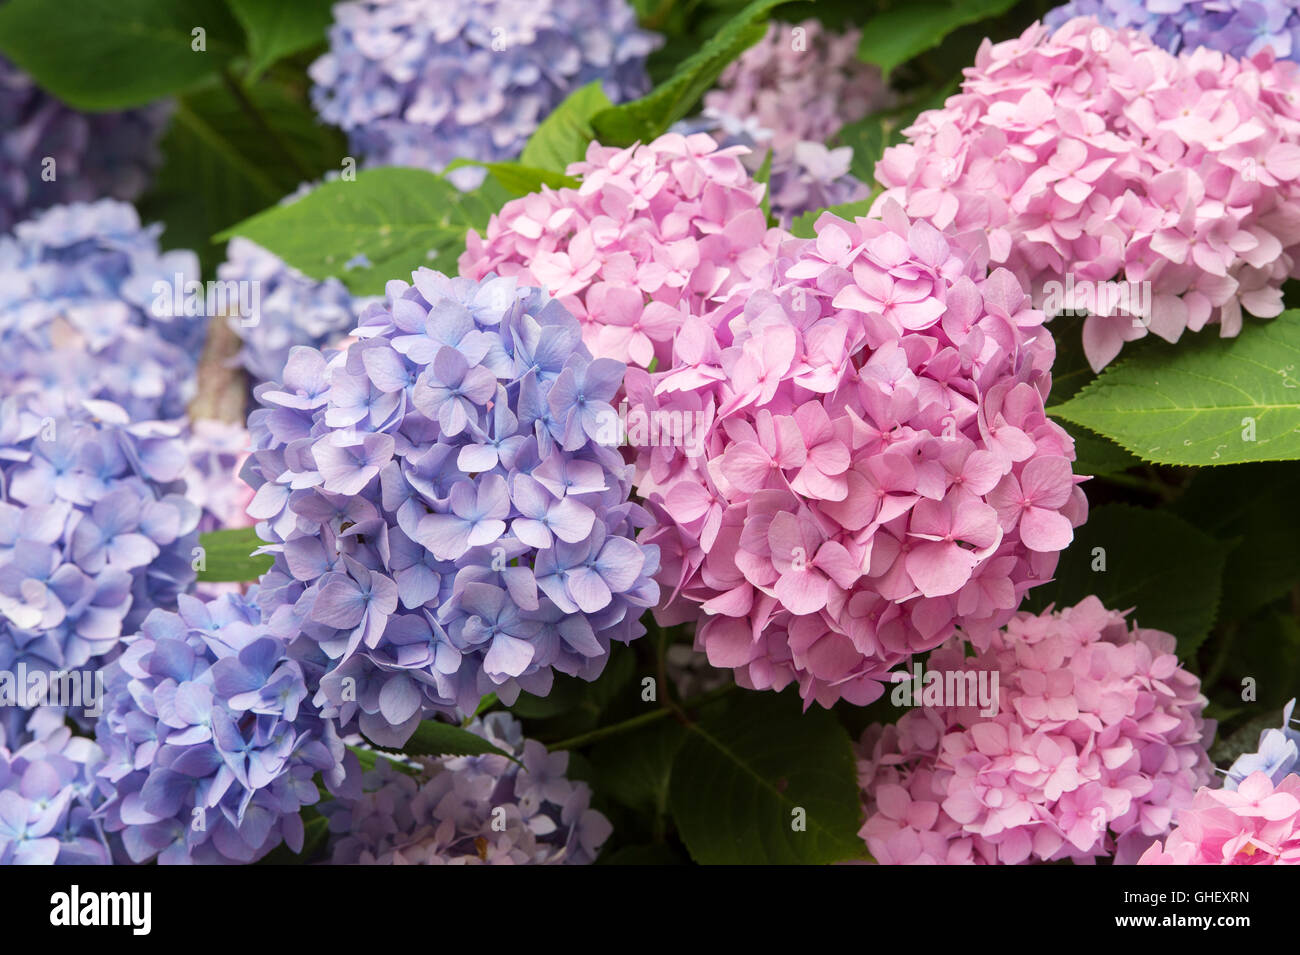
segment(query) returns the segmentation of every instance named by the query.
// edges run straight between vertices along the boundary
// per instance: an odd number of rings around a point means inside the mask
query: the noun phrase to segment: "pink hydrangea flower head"
[[[590,144],[585,161],[570,165],[568,174],[583,177],[579,189],[544,190],[510,201],[490,221],[483,237],[471,230],[458,266],[462,276],[478,279],[493,273],[545,288],[581,320],[584,342],[595,355],[647,368],[657,356],[662,364],[670,356],[671,342],[686,315],[698,315],[765,273],[785,232],[768,228],[761,206],[765,186],[754,181],[739,160],[745,148],[720,149],[709,135],[668,133],[649,143],[622,149]]]
[[[985,249],[960,247],[927,223],[910,221],[894,203],[881,219],[820,217],[816,239],[784,243],[768,289],[748,289],[707,315],[687,318],[674,343],[673,361],[651,375],[633,369],[626,378],[628,443],[637,448],[637,489],[660,520],[649,537],[661,546],[661,621],[700,620],[696,642],[715,666],[731,668],[745,687],[780,689],[795,680],[805,701],[869,703],[883,692],[881,681],[888,668],[946,640],[959,625],[977,642],[1010,618],[1028,588],[1049,578],[1088,506],[1072,472],[1073,442],[1043,411],[1055,346],[1021,287],[1008,271],[984,272]]]
[[[983,45],[960,90],[940,109],[923,112],[907,131],[908,141],[887,150],[875,173],[886,189],[878,201],[896,200],[942,229],[986,231],[993,263],[1006,266],[1030,287],[1034,300],[1050,314],[1085,312],[1084,350],[1095,371],[1102,369],[1128,342],[1151,332],[1168,341],[1217,322],[1222,337],[1238,335],[1244,311],[1269,318],[1282,312],[1282,283],[1300,274],[1300,74],[1295,63],[1275,60],[1269,49],[1242,61],[1208,48],[1172,56],[1136,30],[1106,28],[1090,18],[1077,18],[1053,31],[1036,23],[1015,40]]]
[[[1126,624],[1122,613],[1107,610],[1095,596],[1071,608],[1037,615],[1020,612],[974,656],[967,658],[961,640],[953,639],[928,657],[925,684],[938,675],[937,687],[957,686],[950,674],[973,674],[996,691],[997,711],[945,697],[936,703],[923,688],[920,703],[891,725],[869,727],[860,744],[859,774],[867,820],[860,833],[873,857],[882,864],[1015,864],[1069,859],[1082,864],[1113,855],[1116,862],[1131,864],[1152,841],[1168,832],[1174,811],[1193,805],[1193,792],[1211,778],[1207,747],[1216,726],[1201,715],[1206,702],[1197,678],[1178,663],[1173,635]]]
[[[1267,774],[1261,771],[1252,774],[1235,790],[1201,788],[1196,794],[1191,806],[1178,813],[1177,825],[1164,844],[1154,842],[1140,858],[1138,865],[1300,865],[1300,776],[1290,773],[1275,786]]]

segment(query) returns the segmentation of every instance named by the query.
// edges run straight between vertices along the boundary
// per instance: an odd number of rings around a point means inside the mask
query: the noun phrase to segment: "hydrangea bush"
[[[576,321],[557,300],[505,277],[478,282],[421,269],[407,282],[389,282],[387,302],[369,306],[348,349],[327,354],[301,347],[292,350],[282,383],[266,383],[255,392],[263,407],[249,417],[255,447],[245,472],[257,492],[249,511],[277,559],[262,581],[260,601],[269,620],[300,633],[294,652],[322,672],[316,701],[324,714],[384,745],[403,743],[423,716],[473,710],[486,693],[512,703],[521,688],[545,696],[555,670],[593,680],[603,669],[612,639],[625,643],[645,633],[638,614],[658,600],[658,548],[637,543],[636,533],[649,519],[629,497],[632,471],[612,445],[619,439],[611,402],[620,387],[625,367],[610,359],[591,359]]]

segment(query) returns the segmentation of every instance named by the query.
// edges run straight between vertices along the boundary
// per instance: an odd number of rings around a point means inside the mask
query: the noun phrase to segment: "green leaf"
[[[689,736],[673,761],[669,801],[676,827],[695,861],[702,864],[823,864],[865,857],[865,848],[857,833],[860,823],[859,793],[851,744],[847,733],[830,713],[815,706],[803,714],[796,694],[747,693],[725,708],[717,709],[689,728]],[[802,809],[804,832],[795,829]]]
[[[258,538],[253,528],[239,528],[209,532],[200,535],[199,541],[204,553],[205,569],[197,573],[198,582],[244,582],[256,580],[270,569],[274,558],[270,555],[252,556],[253,552],[266,543]]]
[[[244,29],[250,53],[249,75],[256,77],[277,60],[323,42],[332,19],[332,0],[228,0],[231,10]]]
[[[1071,424],[1065,428],[1075,442],[1076,460],[1073,465],[1073,469],[1076,474],[1095,476],[1105,476],[1119,473],[1142,463],[1137,457],[1113,442],[1096,434],[1081,426]]]
[[[667,813],[672,764],[677,753],[687,736],[687,731],[675,721],[663,721],[618,738],[599,743],[590,752],[589,757],[596,774],[595,787],[597,791],[639,812],[661,814]]]
[[[628,687],[636,671],[635,653],[624,644],[614,644],[604,669],[596,680],[589,682],[573,676],[557,673],[550,693],[543,697],[523,692],[509,708],[512,713],[525,720],[543,721],[547,737],[556,740],[587,731],[595,726],[608,706],[618,698],[632,696],[633,691]]]
[[[553,189],[568,188],[577,189],[580,185],[580,180],[558,172],[524,165],[517,162],[498,162],[488,163],[465,159],[456,159],[443,170],[443,177],[458,168],[469,167],[481,167],[509,194],[516,197],[540,191],[544,185]]]
[[[755,181],[766,186],[760,206],[764,219],[771,224],[770,199],[770,178],[774,151],[769,148],[759,169],[754,176]]]
[[[385,167],[360,171],[354,181],[338,180],[327,182],[291,204],[268,209],[220,234],[219,240],[239,235],[257,242],[309,276],[319,279],[333,276],[342,280],[355,295],[381,295],[388,279],[405,278],[422,265],[454,276],[468,229],[484,229],[490,217],[511,196],[490,176],[479,189],[464,194],[439,175],[415,168]]]
[[[501,755],[518,764],[517,758],[483,738],[458,726],[434,720],[421,721],[413,734],[400,751],[408,755],[441,756],[478,756],[488,754]]]
[[[787,0],[753,0],[705,42],[697,52],[680,64],[672,77],[641,99],[604,110],[592,117],[591,124],[598,140],[604,145],[627,146],[639,141],[648,142],[667,131],[672,124],[685,116],[729,64],[764,35],[768,15],[772,8],[782,5]]]
[[[867,216],[873,201],[870,197],[862,200],[837,205],[803,214],[794,219],[791,228],[792,235],[802,238],[812,238],[816,237],[815,224],[822,214],[831,213],[843,219],[850,221],[857,217],[863,217]]]
[[[523,165],[560,173],[564,173],[570,163],[582,160],[585,156],[587,145],[595,137],[590,122],[594,115],[611,107],[611,103],[603,91],[600,81],[595,81],[574,91],[540,124],[523,149],[520,160]]]
[[[243,36],[222,0],[61,0],[56,6],[45,0],[10,0],[0,6],[0,50],[35,79],[39,85],[78,110],[109,110],[138,106],[189,88],[218,71],[243,49]],[[193,30],[203,28],[206,51],[195,51]]]
[[[1123,611],[1134,608],[1131,618],[1143,627],[1164,630],[1178,637],[1178,652],[1185,660],[1206,637],[1214,623],[1221,590],[1224,556],[1222,543],[1169,512],[1145,509],[1124,504],[1113,504],[1094,508],[1083,526],[1074,530],[1074,541],[1061,555],[1054,580],[1028,591],[1026,609],[1039,610],[1054,602],[1057,610],[1074,604],[1094,593],[1108,609]]]
[[[1216,339],[1211,332],[1188,336],[1174,346],[1148,349],[1111,367],[1069,401],[1048,409],[1053,415],[1084,426],[1118,443],[1144,460],[1165,464],[1203,466],[1259,461],[1300,459],[1300,311],[1291,310],[1263,324],[1250,323],[1236,339]]]
[[[347,148],[340,132],[318,123],[312,110],[279,87],[265,81],[237,96],[228,85],[215,85],[180,98],[161,146],[165,161],[148,193],[140,201],[142,218],[165,223],[163,243],[167,248],[194,248],[209,274],[221,260],[221,246],[211,239],[216,232],[281,200],[302,182],[323,175],[326,170],[337,167]],[[274,137],[265,134],[265,126],[274,129]]]
[[[858,51],[859,59],[879,66],[886,79],[897,66],[938,45],[950,34],[960,27],[1004,13],[1016,4],[1016,0],[955,0],[951,3],[935,2],[911,2],[878,14],[864,24]]]

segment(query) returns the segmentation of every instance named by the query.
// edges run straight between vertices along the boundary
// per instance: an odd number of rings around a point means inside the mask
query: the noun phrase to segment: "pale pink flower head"
[[[986,232],[993,264],[1005,265],[1026,284],[1049,318],[1062,312],[1086,313],[1082,344],[1096,371],[1115,358],[1125,342],[1153,333],[1170,342],[1215,322],[1224,338],[1239,334],[1243,311],[1266,319],[1282,312],[1281,284],[1300,275],[1300,68],[1266,51],[1244,61],[1204,48],[1174,56],[1134,30],[1105,28],[1090,18],[1078,18],[1053,31],[1036,23],[1018,38],[994,45],[986,39],[960,90],[939,109],[924,112],[907,131],[908,141],[887,150],[875,173],[886,189],[877,202],[895,200],[943,230]]]
[[[460,275],[478,280],[492,272],[545,288],[580,320],[585,343],[594,355],[641,367],[668,360],[672,339],[688,315],[701,315],[740,289],[761,280],[786,232],[768,227],[761,205],[765,187],[755,181],[740,162],[745,147],[720,148],[709,135],[668,133],[651,142],[622,149],[590,143],[585,161],[569,165],[568,174],[582,178],[580,189],[548,189],[510,201],[490,221],[483,237],[471,230],[459,264]]]
[[[1071,608],[1039,615],[1019,613],[971,658],[957,637],[930,655],[915,697],[911,680],[891,691],[895,703],[912,705],[895,724],[869,727],[860,744],[859,776],[867,815],[861,833],[873,857],[882,864],[1016,864],[1069,859],[1084,863],[1112,855],[1118,863],[1131,863],[1169,829],[1174,811],[1193,805],[1193,792],[1211,779],[1207,748],[1216,725],[1202,716],[1206,701],[1197,678],[1178,664],[1173,635],[1127,625],[1122,613],[1107,610],[1095,596]],[[996,686],[996,712],[984,704]],[[948,697],[960,685],[966,700]]]
[[[1237,790],[1201,788],[1196,794],[1191,806],[1177,814],[1177,825],[1163,845],[1155,842],[1140,858],[1138,865],[1300,865],[1300,776],[1288,774],[1275,787],[1267,774],[1260,770],[1241,782]]]
[[[629,442],[637,447],[638,490],[661,522],[651,536],[661,547],[661,621],[698,620],[697,646],[747,688],[777,689],[796,681],[805,702],[867,704],[882,694],[882,676],[894,665],[944,642],[959,626],[977,643],[1010,618],[1027,589],[1051,577],[1059,553],[1086,515],[1086,501],[1071,470],[1073,440],[1043,412],[1055,347],[1019,283],[1004,269],[985,275],[986,250],[961,246],[924,222],[911,222],[894,203],[881,219],[820,217],[815,240],[790,240],[781,248],[768,289],[746,289],[710,314],[686,323],[669,362],[652,375],[635,370],[627,376]]]

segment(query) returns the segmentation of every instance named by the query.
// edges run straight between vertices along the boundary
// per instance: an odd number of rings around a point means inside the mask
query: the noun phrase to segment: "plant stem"
[[[723,696],[735,689],[735,684],[729,684],[678,705],[666,703],[658,709],[563,740],[547,745],[550,751],[575,749],[649,725],[669,716],[676,717],[684,722],[688,722],[687,712]]]

